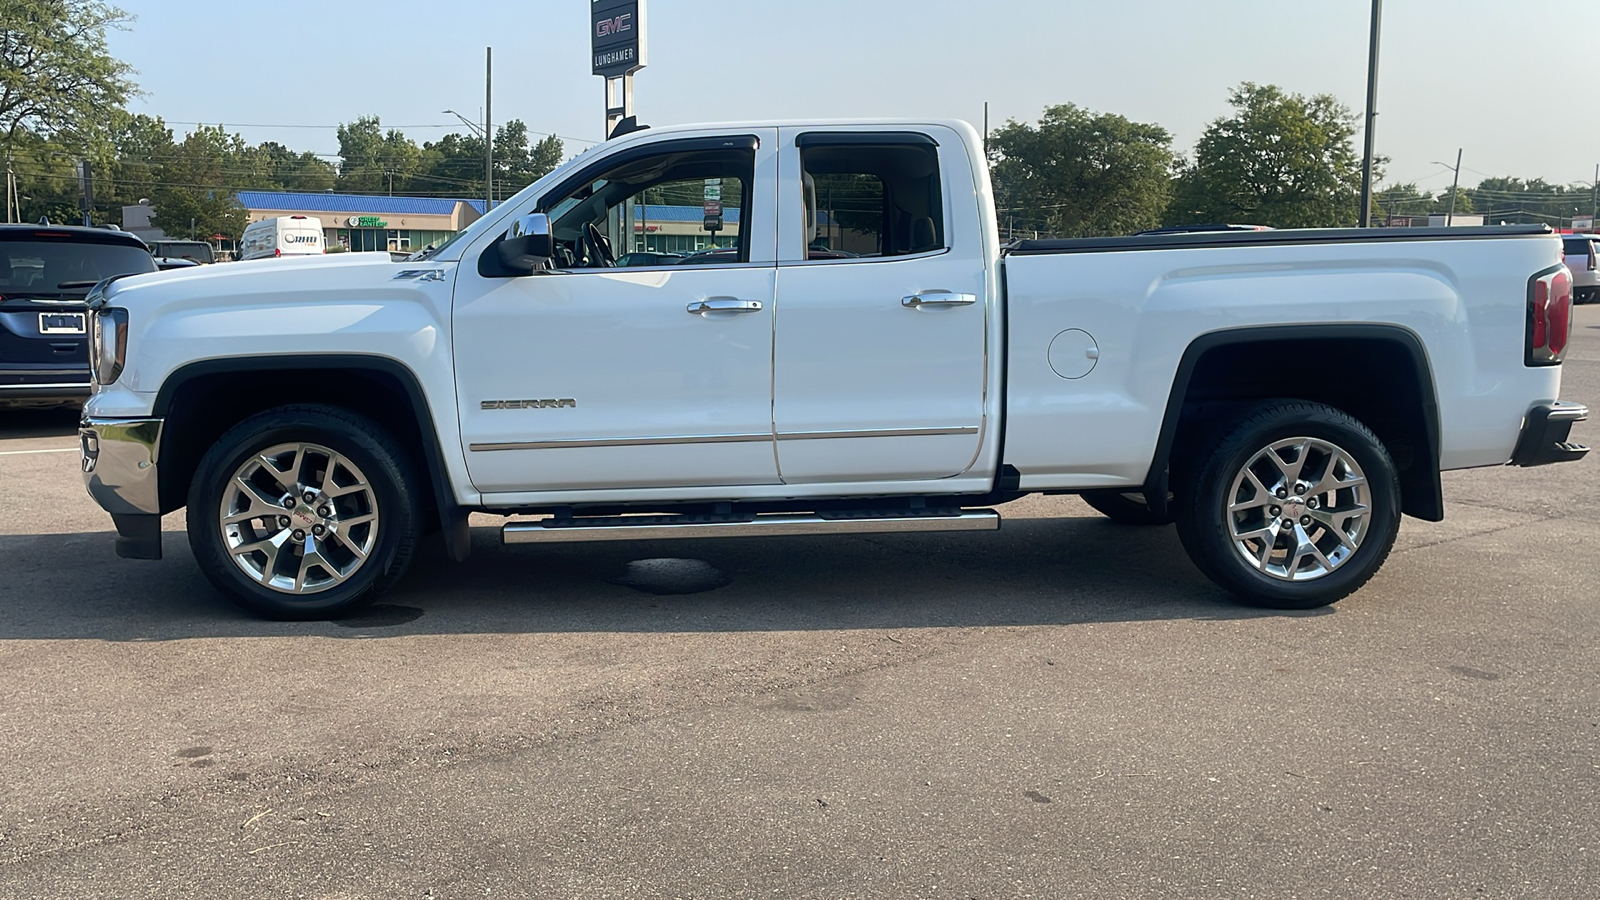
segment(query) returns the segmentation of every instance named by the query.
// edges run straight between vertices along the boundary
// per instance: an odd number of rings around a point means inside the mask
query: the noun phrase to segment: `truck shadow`
[[[278,623],[254,618],[230,606],[201,576],[181,532],[166,533],[163,562],[118,560],[109,533],[0,536],[0,555],[10,571],[0,586],[0,640],[160,641],[193,638],[296,635],[371,638],[425,634],[609,632],[630,633],[789,631],[1017,626],[1186,619],[1225,620],[1270,616],[1328,614],[1330,609],[1295,614],[1238,607],[1192,567],[1171,528],[1131,529],[1095,518],[1009,520],[999,533],[843,536],[500,547],[495,529],[474,528],[474,555],[465,565],[448,562],[430,541],[406,578],[373,609],[343,622]],[[618,583],[632,561],[688,559],[690,573],[712,573],[704,592],[657,595]]]
[[[8,409],[0,406],[0,440],[58,437],[75,438],[81,410],[77,406],[46,409]]]

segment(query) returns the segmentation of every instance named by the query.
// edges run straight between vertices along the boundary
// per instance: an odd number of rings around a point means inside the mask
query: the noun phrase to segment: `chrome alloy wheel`
[[[307,595],[320,593],[343,583],[365,564],[376,543],[380,515],[375,494],[364,474],[349,459],[323,445],[290,443],[269,447],[240,464],[224,491],[219,522],[226,552],[248,577],[268,588],[285,593]]]
[[[1361,546],[1370,525],[1370,488],[1361,467],[1347,451],[1325,440],[1309,437],[1294,437],[1274,442],[1254,455],[1237,474],[1225,499],[1229,536],[1242,560],[1271,578],[1302,583],[1324,577],[1348,562]]]

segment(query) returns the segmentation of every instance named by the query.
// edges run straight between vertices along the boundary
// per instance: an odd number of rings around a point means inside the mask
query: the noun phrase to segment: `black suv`
[[[132,234],[107,229],[70,226],[0,224],[0,407],[75,405],[89,394],[86,294],[102,279],[118,275],[155,272],[158,266],[144,243]]]

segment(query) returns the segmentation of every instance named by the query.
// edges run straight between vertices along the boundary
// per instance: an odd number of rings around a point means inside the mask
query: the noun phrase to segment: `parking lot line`
[[[78,452],[79,448],[74,447],[72,448],[59,448],[24,450],[0,451],[0,456],[51,453],[57,453]]]

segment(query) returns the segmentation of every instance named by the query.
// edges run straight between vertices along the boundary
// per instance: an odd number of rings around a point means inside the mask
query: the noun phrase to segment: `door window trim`
[[[854,265],[888,263],[929,259],[954,252],[953,214],[946,176],[944,154],[937,150],[942,146],[932,135],[918,131],[865,131],[804,131],[795,136],[793,144],[796,164],[804,171],[804,150],[811,148],[837,146],[911,146],[934,149],[936,163],[935,176],[939,181],[940,201],[944,223],[945,246],[933,250],[895,255],[829,259],[783,259],[783,249],[780,245],[778,265],[782,267]],[[790,185],[780,185],[780,191],[788,189]]]
[[[547,212],[556,204],[580,188],[620,165],[648,157],[673,153],[715,150],[745,150],[753,153],[760,149],[760,138],[752,133],[728,136],[702,137],[647,142],[613,153],[597,160],[565,179],[540,197],[534,211]]]

